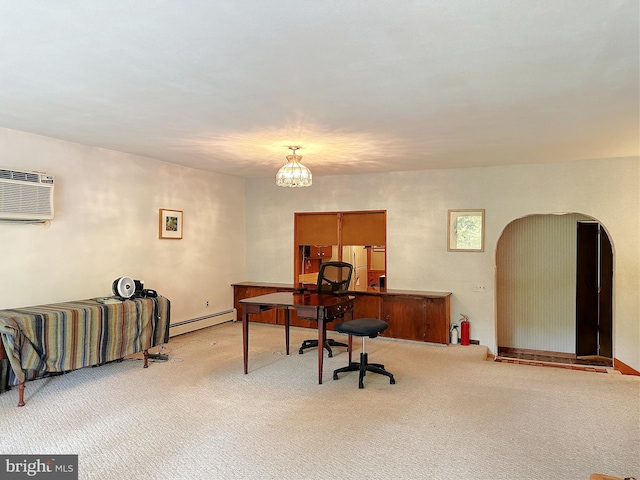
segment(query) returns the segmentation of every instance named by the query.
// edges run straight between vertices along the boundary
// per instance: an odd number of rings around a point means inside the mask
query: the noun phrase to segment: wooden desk
[[[249,331],[248,327],[250,314],[258,314],[271,309],[285,309],[285,334],[286,354],[289,355],[289,345],[290,309],[295,310],[299,318],[312,319],[317,322],[318,338],[318,383],[322,385],[324,344],[326,339],[326,323],[349,312],[353,312],[354,296],[339,296],[328,294],[305,293],[301,294],[290,292],[279,292],[243,299],[239,302],[242,306],[244,373],[248,374],[248,343]]]
[[[349,290],[348,295],[355,297],[353,311],[355,318],[379,318],[389,323],[389,327],[381,336],[385,337],[443,344],[449,344],[450,322],[450,292],[420,291],[366,287],[356,290]],[[239,314],[237,320],[241,321],[242,310],[241,299],[277,292],[294,292],[293,284],[252,282],[240,282],[232,285],[234,290],[234,306]],[[282,324],[282,319],[276,316],[272,309],[254,320],[258,322],[277,324]],[[317,327],[311,321],[301,318],[292,311],[291,318],[291,325],[302,327]]]

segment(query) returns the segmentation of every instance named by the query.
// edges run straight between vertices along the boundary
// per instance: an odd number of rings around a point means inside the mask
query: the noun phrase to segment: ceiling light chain
[[[312,175],[309,169],[300,162],[302,156],[296,154],[296,151],[302,147],[297,146],[287,146],[291,150],[293,154],[285,156],[288,162],[280,168],[276,175],[276,183],[278,186],[291,187],[306,187],[312,185]]]

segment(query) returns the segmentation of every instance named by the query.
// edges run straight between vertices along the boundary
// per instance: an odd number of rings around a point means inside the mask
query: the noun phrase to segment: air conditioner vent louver
[[[7,170],[2,169],[0,172],[0,179],[23,181],[35,183],[40,183],[40,175],[36,173],[31,172],[27,172]]]
[[[54,176],[38,173],[5,169],[0,169],[0,220],[37,221],[54,219],[53,200]]]

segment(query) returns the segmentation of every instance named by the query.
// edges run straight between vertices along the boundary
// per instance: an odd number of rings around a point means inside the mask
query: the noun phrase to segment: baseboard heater
[[[236,308],[204,316],[175,323],[170,325],[169,336],[172,337],[204,328],[234,320],[236,320]]]

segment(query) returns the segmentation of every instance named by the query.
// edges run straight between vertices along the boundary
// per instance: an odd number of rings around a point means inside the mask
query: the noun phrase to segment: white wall
[[[328,211],[378,209],[387,209],[388,268],[387,279],[389,288],[452,291],[452,321],[458,322],[461,313],[469,314],[471,322],[471,336],[496,352],[495,296],[495,248],[502,231],[512,220],[534,213],[576,212],[594,217],[605,226],[613,243],[615,255],[614,356],[636,370],[640,370],[640,160],[636,158],[610,159],[530,165],[522,165],[348,176],[314,177],[313,187],[305,189],[288,189],[276,187],[273,179],[247,180],[247,281],[293,282],[293,213],[297,211]],[[486,209],[486,248],[484,253],[447,252],[447,209],[482,208]],[[474,286],[487,286],[486,294],[474,292]]]
[[[172,323],[233,308],[231,283],[245,279],[245,181],[239,178],[213,174],[136,156],[0,128],[0,166],[12,168],[44,171],[55,176],[55,219],[46,225],[20,225],[0,223],[0,247],[2,254],[0,281],[0,309],[111,295],[111,282],[124,275],[145,281],[145,287],[155,289],[172,301]],[[160,208],[183,210],[184,228],[182,240],[158,240],[158,212]]]

